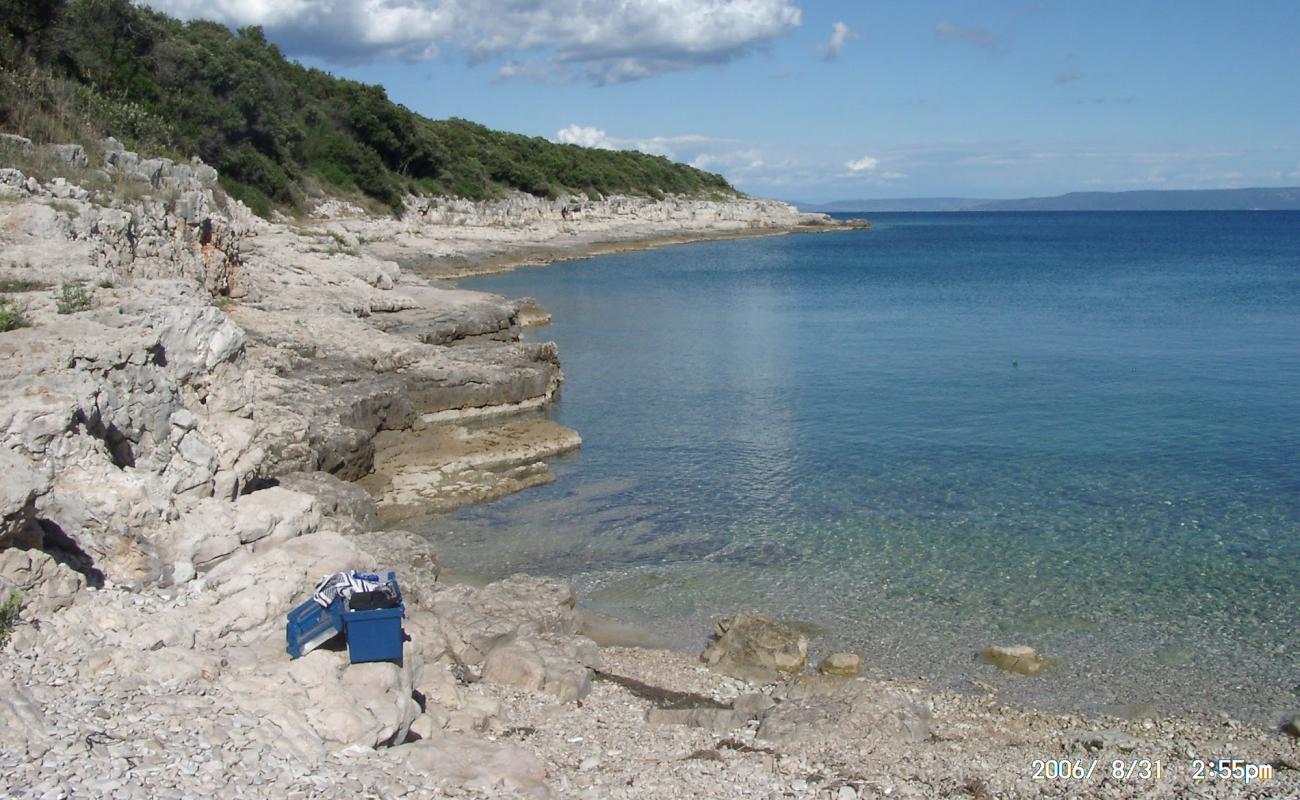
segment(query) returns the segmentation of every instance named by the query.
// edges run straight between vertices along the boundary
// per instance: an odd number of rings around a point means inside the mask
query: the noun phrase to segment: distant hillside
[[[1054,197],[986,202],[969,209],[983,211],[1153,211],[1160,210],[1183,211],[1206,210],[1300,210],[1300,187],[1283,188],[1257,188],[1210,190],[1158,190],[1115,192],[1076,192]]]
[[[563,193],[658,195],[667,193],[733,196],[736,191],[720,176],[647,154],[582,148],[493,130],[461,119],[430,121],[389,100],[381,87],[344,80],[290,61],[254,27],[233,33],[220,24],[198,21],[185,23],[122,0],[0,0],[0,130],[22,134],[38,141],[78,141],[88,145],[111,134],[138,151],[184,157],[196,154],[219,170],[226,189],[265,215],[274,206],[299,206],[309,193],[358,193],[396,210],[404,193],[455,195],[473,200],[500,197],[512,189],[550,198]]]
[[[934,198],[907,198],[848,200],[817,204],[797,202],[793,202],[801,211],[831,213],[874,212],[929,212],[962,211],[990,201],[981,199],[943,197]]]

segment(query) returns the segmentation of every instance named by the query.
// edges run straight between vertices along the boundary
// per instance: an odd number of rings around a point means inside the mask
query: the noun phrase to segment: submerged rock
[[[1038,675],[1050,668],[1054,663],[1042,657],[1031,647],[1024,645],[1006,646],[991,646],[982,651],[981,659],[986,662],[1006,671],[1028,676]]]

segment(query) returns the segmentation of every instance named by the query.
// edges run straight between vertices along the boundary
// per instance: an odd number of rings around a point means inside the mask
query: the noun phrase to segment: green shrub
[[[0,279],[0,293],[22,293],[41,290],[48,289],[48,285],[41,282],[23,279]]]
[[[55,297],[57,314],[65,315],[87,310],[92,307],[93,297],[93,290],[89,289],[81,281],[63,282]]]
[[[7,332],[29,326],[29,323],[24,314],[22,309],[15,304],[7,297],[0,297],[0,332]]]
[[[183,22],[125,0],[43,0],[37,4],[0,2],[0,129],[19,132],[37,141],[80,141],[90,152],[98,138],[109,133],[139,152],[185,157],[196,154],[220,171],[225,189],[265,217],[272,208],[301,207],[312,181],[343,193],[359,192],[396,212],[406,192],[448,192],[470,199],[491,199],[514,189],[547,198],[565,194],[629,194],[658,197],[668,193],[734,196],[736,191],[720,176],[642,153],[590,149],[497,131],[460,119],[428,120],[391,101],[382,88],[342,79],[290,61],[254,27],[233,31],[212,21]]]
[[[0,647],[4,646],[18,620],[22,604],[21,595],[14,590],[0,606]]]

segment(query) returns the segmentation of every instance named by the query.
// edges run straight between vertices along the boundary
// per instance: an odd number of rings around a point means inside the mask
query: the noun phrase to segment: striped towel
[[[338,599],[346,600],[354,593],[377,591],[386,585],[379,575],[359,573],[353,570],[326,575],[314,588],[313,600],[323,608],[327,608]]]

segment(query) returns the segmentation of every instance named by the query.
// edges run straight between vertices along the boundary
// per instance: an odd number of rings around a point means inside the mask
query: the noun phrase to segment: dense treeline
[[[722,177],[651,155],[590,149],[496,131],[461,119],[430,121],[389,100],[382,88],[341,79],[290,61],[254,27],[233,32],[216,22],[182,22],[124,0],[0,0],[0,128],[42,140],[87,140],[107,133],[142,151],[197,155],[220,170],[226,189],[265,214],[273,205],[296,207],[311,192],[359,192],[396,210],[405,191],[485,200],[515,189],[543,197],[583,191],[590,195],[734,192]]]

